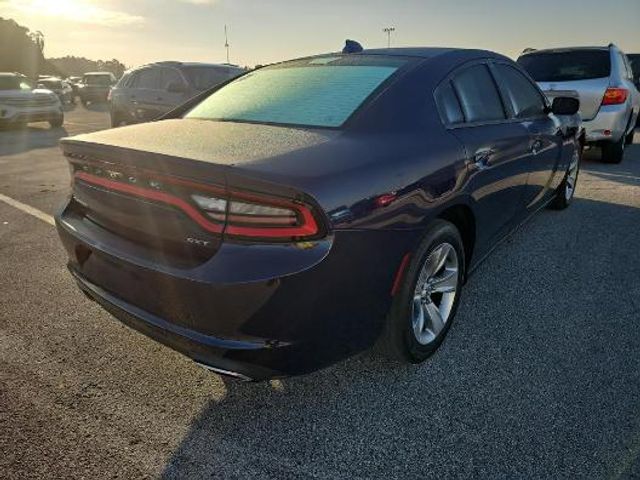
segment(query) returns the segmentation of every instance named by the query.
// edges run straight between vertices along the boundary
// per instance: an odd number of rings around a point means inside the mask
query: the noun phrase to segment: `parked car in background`
[[[89,103],[97,103],[106,102],[111,88],[116,82],[115,76],[109,72],[91,72],[83,74],[82,81],[78,88],[79,96],[83,105],[87,105]]]
[[[72,88],[75,96],[78,96],[79,92],[78,93],[79,85],[82,81],[82,77],[78,76],[69,76],[66,80]]]
[[[0,126],[15,126],[20,127],[32,122],[46,121],[54,128],[62,126],[64,119],[64,113],[60,102],[56,94],[46,89],[33,89],[33,85],[26,76],[15,73],[0,73]]]
[[[309,372],[365,349],[378,340],[389,355],[415,364],[424,360],[440,345],[454,318],[465,278],[500,241],[542,207],[566,208],[572,201],[580,165],[578,129],[562,120],[577,113],[580,102],[573,98],[556,97],[551,106],[540,89],[514,61],[492,52],[460,49],[410,48],[371,50],[298,59],[254,70],[212,92],[195,97],[159,120],[62,139],[61,146],[70,164],[74,192],[56,219],[58,231],[69,256],[69,267],[80,288],[120,320],[218,372],[252,380]]]
[[[65,81],[55,77],[51,77],[38,80],[38,88],[48,89],[54,92],[58,97],[62,104],[66,103],[71,104],[75,103],[75,98],[72,87]]]
[[[110,98],[111,104],[111,123],[114,127],[125,123],[129,124],[153,120],[173,109],[195,95],[214,86],[232,79],[245,72],[243,68],[237,66],[224,64],[186,63],[169,61],[145,65],[126,72],[111,92]]]
[[[627,54],[627,56],[631,65],[633,76],[635,83],[636,87],[640,92],[640,54]],[[636,122],[636,127],[640,127],[640,114]]]
[[[580,98],[580,112],[585,130],[585,139],[587,144],[600,146],[602,150],[602,161],[619,164],[623,158],[625,146],[633,142],[634,130],[640,107],[640,94],[636,88],[630,64],[625,54],[612,43],[607,47],[583,47],[542,50],[529,50],[518,58],[518,62],[535,80],[550,99],[567,91],[577,91]]]

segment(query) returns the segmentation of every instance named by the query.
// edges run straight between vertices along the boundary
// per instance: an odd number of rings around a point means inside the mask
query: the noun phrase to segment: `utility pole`
[[[229,51],[230,44],[229,46],[228,37],[227,25],[225,23],[224,27],[225,37],[225,42],[226,56],[227,64],[231,63],[230,62]]]
[[[395,27],[386,27],[382,30],[387,34],[388,44],[388,48],[390,48],[391,44],[391,33],[395,31]]]

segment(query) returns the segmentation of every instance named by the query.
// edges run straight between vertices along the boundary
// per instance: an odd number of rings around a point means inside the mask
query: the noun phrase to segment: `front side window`
[[[142,89],[161,89],[161,74],[158,69],[150,68],[142,70],[137,73],[135,87]]]
[[[545,103],[540,93],[522,73],[512,66],[501,64],[496,64],[495,68],[502,81],[506,96],[512,107],[516,118],[520,119],[544,115],[545,111]]]
[[[179,72],[174,69],[166,68],[161,70],[161,90],[167,90],[170,85],[184,85],[184,82]]]
[[[460,102],[465,118],[466,122],[481,122],[502,120],[506,118],[503,106],[495,83],[486,65],[478,65],[470,67],[455,75],[452,82]]]
[[[337,55],[330,57],[323,57],[294,61],[253,71],[233,81],[211,95],[186,114],[185,118],[190,118],[325,127],[340,127],[361,104],[386,80],[393,75],[407,60],[391,57],[345,56]]]
[[[555,82],[584,80],[609,77],[611,70],[611,60],[609,51],[602,49],[584,49],[578,50],[551,52],[530,53],[519,58],[518,62],[531,76],[537,82]]]

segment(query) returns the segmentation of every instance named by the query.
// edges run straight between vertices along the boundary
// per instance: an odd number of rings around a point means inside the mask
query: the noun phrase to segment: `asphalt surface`
[[[305,377],[247,385],[208,373],[180,355],[123,326],[80,293],[65,270],[65,255],[52,226],[0,201],[0,477],[4,479],[51,478],[276,478],[555,478],[624,479],[640,477],[640,145],[635,144],[620,166],[597,163],[592,152],[584,162],[575,202],[566,212],[543,211],[504,243],[477,271],[466,287],[456,321],[441,349],[422,366],[402,366],[365,354]],[[59,137],[108,127],[105,109],[68,111],[64,130],[36,124],[24,131],[0,131],[0,193],[52,214],[68,193],[68,170],[56,146]]]

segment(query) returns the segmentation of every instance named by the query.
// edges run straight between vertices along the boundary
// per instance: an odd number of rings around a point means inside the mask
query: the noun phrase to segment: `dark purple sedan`
[[[69,256],[69,269],[84,292],[123,322],[219,373],[255,380],[310,372],[371,347],[376,342],[391,356],[417,364],[437,349],[452,324],[466,277],[511,231],[543,207],[565,208],[572,201],[580,163],[579,127],[564,120],[579,109],[576,99],[558,97],[551,106],[531,78],[515,62],[498,54],[477,50],[419,48],[371,50],[298,59],[255,70],[201,95],[157,121],[78,136],[60,142],[71,167],[74,193],[55,221]]]

